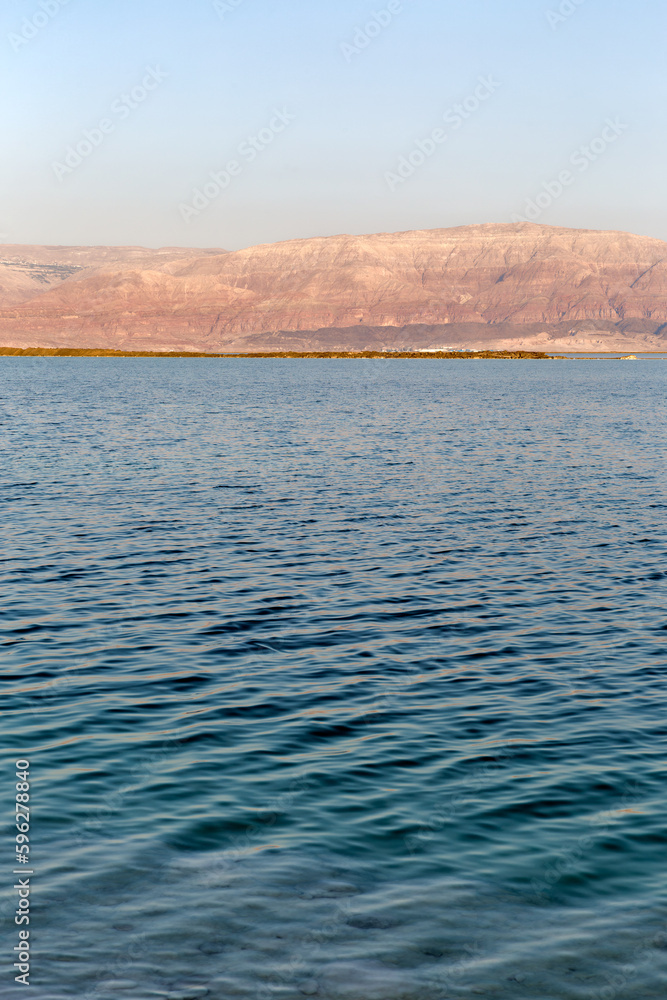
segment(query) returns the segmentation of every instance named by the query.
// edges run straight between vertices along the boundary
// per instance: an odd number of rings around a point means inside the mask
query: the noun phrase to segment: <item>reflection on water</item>
[[[656,362],[667,360],[667,352],[629,352],[631,353],[615,352],[562,352],[558,356],[576,360],[587,360],[591,359],[602,360],[622,360],[631,359]]]
[[[225,361],[3,358],[3,438],[10,460],[3,474],[3,689],[5,804],[10,809],[14,759],[30,755],[33,772],[34,941],[33,995],[40,1000],[172,997],[398,1000],[475,997],[544,1000],[664,998],[667,979],[664,771],[665,753],[665,367],[655,359],[630,365],[576,365],[542,362]]]

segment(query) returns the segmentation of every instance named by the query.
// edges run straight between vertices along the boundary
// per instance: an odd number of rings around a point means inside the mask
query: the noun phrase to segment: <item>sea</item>
[[[656,356],[629,363],[589,360],[7,358],[0,359],[2,447],[2,769],[2,997],[38,1000],[301,1000],[303,996],[332,1000],[663,1000],[667,995],[667,499],[667,363]],[[29,795],[29,833],[16,833],[15,795]],[[16,980],[28,954],[30,988]]]

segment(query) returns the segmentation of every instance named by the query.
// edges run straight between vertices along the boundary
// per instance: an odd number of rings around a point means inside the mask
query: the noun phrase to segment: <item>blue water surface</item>
[[[15,760],[31,760],[31,997],[35,999],[230,1000],[439,1000],[446,997],[527,1000],[636,1000],[667,997],[666,660],[666,363],[656,359],[636,362],[1,358],[2,436],[2,805],[7,821],[13,813]],[[4,826],[5,997],[26,995],[13,981],[13,821]]]

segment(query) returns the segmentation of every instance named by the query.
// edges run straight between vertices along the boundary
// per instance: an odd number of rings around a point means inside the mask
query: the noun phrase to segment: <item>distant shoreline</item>
[[[451,359],[464,360],[487,359],[508,360],[637,360],[637,354],[623,354],[619,351],[592,351],[570,352],[566,355],[534,351],[388,351],[328,351],[294,352],[210,353],[191,351],[122,351],[98,349],[52,348],[24,348],[0,347],[0,357],[98,357],[121,358],[146,358],[275,359],[333,359],[402,360]],[[651,355],[667,357],[667,351],[640,351],[641,356]]]
[[[459,359],[463,360],[486,359],[550,360],[563,359],[562,356],[548,354],[544,352],[520,351],[434,352],[365,351],[285,352],[221,353],[185,352],[120,351],[97,349],[49,348],[18,348],[0,347],[0,356],[31,357],[108,357],[167,358],[237,358],[332,359],[385,359],[390,360],[413,359]]]

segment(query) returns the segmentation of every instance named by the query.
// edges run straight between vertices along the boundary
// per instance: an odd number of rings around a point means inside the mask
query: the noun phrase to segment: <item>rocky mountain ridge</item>
[[[522,223],[364,236],[338,236],[288,241],[230,252],[214,249],[162,248],[1,247],[0,252],[0,345],[15,347],[67,347],[136,350],[260,351],[271,350],[373,350],[386,347],[557,350],[667,350],[667,242],[625,233],[567,229]]]

